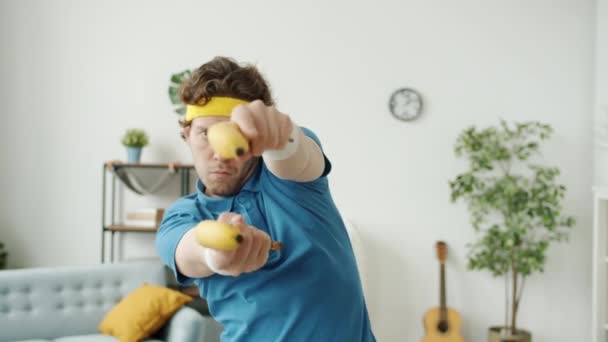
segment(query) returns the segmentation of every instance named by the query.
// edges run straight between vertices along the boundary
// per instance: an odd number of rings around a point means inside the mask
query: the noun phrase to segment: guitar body
[[[422,342],[465,342],[461,334],[461,324],[462,322],[460,314],[456,311],[450,308],[446,308],[447,318],[444,323],[442,323],[441,316],[441,309],[438,307],[428,310],[423,319],[426,334]]]
[[[442,241],[438,241],[436,245],[437,251],[437,255],[440,265],[440,303],[439,307],[431,308],[424,316],[423,321],[426,334],[422,342],[464,342],[461,332],[461,326],[462,320],[460,314],[453,309],[447,306],[445,283],[445,262],[447,255],[447,245]]]

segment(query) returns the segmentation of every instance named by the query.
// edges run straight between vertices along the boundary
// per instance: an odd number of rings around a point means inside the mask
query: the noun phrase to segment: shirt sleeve
[[[162,263],[169,267],[173,272],[178,283],[182,285],[191,285],[195,279],[185,276],[178,271],[175,261],[175,252],[178,245],[184,234],[195,226],[201,219],[193,202],[182,199],[168,209],[163,218],[156,236],[156,250],[161,259]]]
[[[323,154],[325,162],[324,170],[320,177],[314,180],[306,182],[302,182],[278,178],[269,170],[265,164],[263,166],[263,171],[262,176],[265,180],[264,185],[269,192],[277,191],[297,202],[305,201],[302,197],[314,199],[319,196],[326,196],[329,192],[329,188],[327,176],[331,170],[331,163],[323,151],[323,148],[319,139],[314,132],[304,127],[301,127],[304,134],[317,143]],[[303,193],[314,194],[308,197],[302,195]]]
[[[307,128],[303,127],[301,127],[302,130],[304,134],[312,139],[318,145],[321,150],[323,154],[325,164],[324,166],[324,170],[321,176],[321,177],[325,177],[330,173],[331,169],[331,163],[330,161],[323,150],[322,144],[321,144],[320,140],[314,132]]]

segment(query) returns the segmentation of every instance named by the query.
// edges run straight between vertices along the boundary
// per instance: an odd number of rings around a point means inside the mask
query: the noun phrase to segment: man
[[[327,179],[331,166],[321,149],[318,138],[310,131],[300,127],[286,115],[275,108],[267,83],[254,66],[241,66],[229,58],[217,57],[196,70],[184,84],[181,93],[182,101],[188,105],[186,117],[182,124],[182,136],[190,147],[199,179],[196,193],[180,199],[166,211],[156,238],[157,250],[164,263],[173,269],[180,284],[197,284],[202,298],[207,299],[212,316],[223,325],[222,341],[282,342],[303,342],[366,342],[375,341],[371,328],[353,251],[342,219],[332,200]],[[250,152],[237,158],[225,159],[212,150],[207,139],[207,130],[212,124],[226,120],[235,122],[250,143]],[[193,229],[200,221],[208,219],[231,223],[240,229],[243,240],[236,250],[227,252],[206,248],[197,243]],[[281,251],[270,250],[272,240],[282,243]]]

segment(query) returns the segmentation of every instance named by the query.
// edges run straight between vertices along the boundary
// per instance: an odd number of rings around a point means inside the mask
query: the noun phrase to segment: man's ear
[[[186,127],[182,127],[181,130],[180,135],[184,141],[187,141],[190,135],[191,126],[187,126]]]

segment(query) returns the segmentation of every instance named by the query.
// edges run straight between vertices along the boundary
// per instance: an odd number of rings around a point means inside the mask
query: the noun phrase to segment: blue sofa
[[[98,327],[104,316],[120,299],[133,290],[141,286],[144,282],[166,286],[167,275],[166,270],[158,261],[139,261],[97,265],[88,267],[80,266],[24,269],[0,271],[0,342],[18,341],[37,342],[51,341],[60,342],[116,342],[115,337],[99,334]],[[184,306],[174,314],[170,320],[157,334],[146,341],[189,342],[218,342],[222,327],[209,316],[202,315],[190,307]]]

